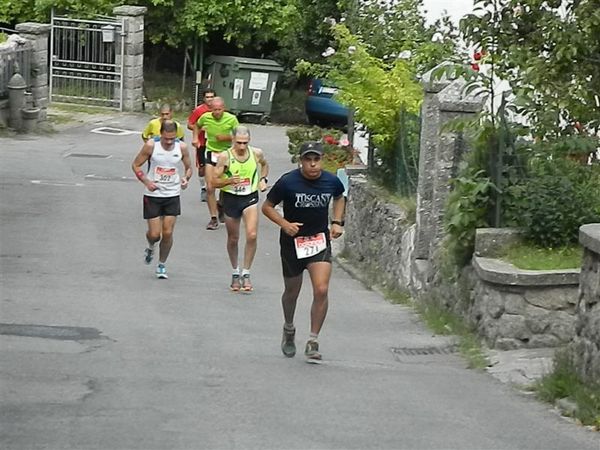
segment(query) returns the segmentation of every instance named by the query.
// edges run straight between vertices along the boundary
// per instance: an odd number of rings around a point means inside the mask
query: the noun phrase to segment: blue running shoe
[[[162,279],[168,279],[168,276],[166,270],[165,265],[159,263],[156,269],[156,274],[157,278]]]

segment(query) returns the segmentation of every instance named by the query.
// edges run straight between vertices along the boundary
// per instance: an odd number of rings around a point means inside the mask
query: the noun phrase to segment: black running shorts
[[[205,164],[211,164],[212,166],[216,166],[218,161],[218,158],[221,152],[216,151],[212,151],[206,150],[205,153]]]
[[[196,148],[196,165],[199,169],[199,167],[203,167],[206,163],[206,147],[204,146],[200,146]]]
[[[237,219],[241,217],[245,209],[250,206],[259,204],[258,203],[259,196],[258,191],[247,195],[240,196],[221,190],[223,210],[226,216]]]
[[[143,211],[144,219],[150,219],[165,216],[176,216],[180,215],[180,196],[170,197],[162,198],[164,197],[154,197],[145,195],[143,201]]]
[[[282,270],[284,278],[291,278],[300,275],[307,267],[310,263],[319,262],[326,262],[331,263],[332,257],[332,253],[330,241],[328,240],[326,249],[315,255],[308,258],[299,259],[297,258],[295,249],[293,245],[293,240],[291,246],[287,245],[281,245],[280,253],[282,264]]]

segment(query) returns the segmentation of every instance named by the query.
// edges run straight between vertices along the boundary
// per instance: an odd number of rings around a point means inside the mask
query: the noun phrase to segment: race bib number
[[[322,232],[312,236],[301,236],[294,238],[295,247],[296,253],[298,259],[302,259],[311,257],[321,252],[327,248],[325,233]]]
[[[251,181],[249,178],[245,178],[240,180],[240,182],[234,185],[234,190],[235,194],[240,195],[247,195],[251,193]]]
[[[156,166],[154,173],[154,182],[169,184],[170,183],[175,183],[178,181],[178,177],[177,168],[172,167],[166,168],[167,167]]]

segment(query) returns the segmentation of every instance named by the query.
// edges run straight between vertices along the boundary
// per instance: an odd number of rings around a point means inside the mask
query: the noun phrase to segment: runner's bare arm
[[[188,188],[187,187],[189,180],[192,176],[192,170],[191,159],[189,153],[188,148],[186,144],[182,142],[180,145],[180,147],[182,154],[182,162],[184,166],[184,176],[181,181],[182,189]]]
[[[149,141],[144,144],[139,152],[134,159],[132,165],[132,169],[137,178],[151,191],[157,190],[157,186],[143,173],[142,167],[149,161],[155,144],[151,141]]]
[[[259,189],[262,193],[266,190],[267,186],[267,179],[269,172],[269,166],[264,156],[264,152],[258,148],[253,148],[257,162],[260,166],[260,172]]]
[[[339,195],[341,196],[334,198],[333,203],[333,221],[343,223],[344,219],[343,218],[344,213],[345,199],[343,195]],[[331,225],[331,237],[335,239],[343,234],[343,226],[337,223]]]
[[[193,132],[196,126],[196,123],[198,118],[196,114],[196,109],[198,108],[195,108],[190,114],[188,117],[187,126],[187,128]]]
[[[275,209],[275,205],[267,199],[264,202],[261,209],[263,214],[270,220],[279,226],[284,232],[290,236],[295,236],[298,232],[303,223],[294,222],[294,223],[289,222]]]
[[[222,178],[228,163],[228,152],[225,151],[220,153],[217,160],[217,164],[215,167],[211,181],[211,185],[217,188],[221,188],[225,186],[239,183],[240,181],[239,175],[235,175],[231,177],[227,178]]]

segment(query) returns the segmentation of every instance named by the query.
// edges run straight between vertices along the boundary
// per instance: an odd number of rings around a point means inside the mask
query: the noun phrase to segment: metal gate
[[[122,110],[123,102],[123,84],[124,24],[112,17],[98,16],[93,19],[79,19],[55,15],[53,10],[51,19],[50,101],[111,107]]]

